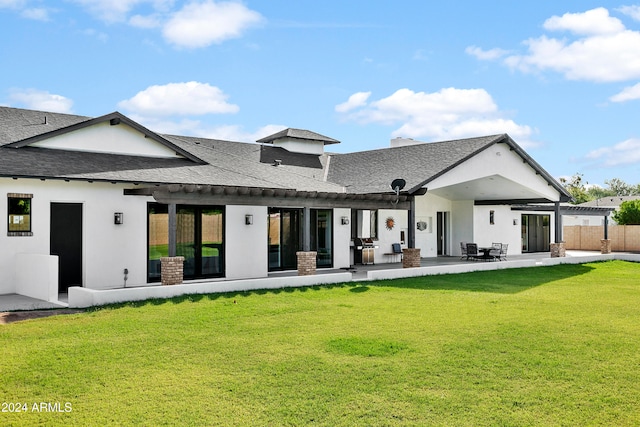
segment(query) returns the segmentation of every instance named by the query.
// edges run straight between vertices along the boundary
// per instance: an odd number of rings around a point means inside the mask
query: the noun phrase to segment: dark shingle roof
[[[316,176],[296,173],[296,167],[276,167],[259,162],[262,145],[155,134],[132,121],[131,125],[185,154],[185,159],[172,159],[41,148],[30,146],[27,142],[47,138],[49,134],[55,134],[90,124],[99,119],[109,120],[112,115],[129,123],[129,119],[119,113],[114,113],[96,119],[84,117],[0,107],[0,176],[52,179],[88,180],[118,182],[214,185],[294,189],[304,191],[344,192],[340,185],[323,181],[322,169]],[[41,120],[46,115],[47,123]]]
[[[13,143],[80,123],[91,120],[91,117],[73,115],[40,111],[20,109],[5,107],[0,107],[0,146]]]
[[[505,139],[505,135],[495,135],[482,137],[442,142],[426,143],[345,154],[332,155],[329,166],[328,180],[346,186],[348,192],[359,193],[390,192],[390,183],[397,178],[403,178],[407,183],[404,191],[415,190],[480,151],[495,143]]]
[[[577,206],[592,207],[619,207],[623,202],[628,201],[636,200],[640,199],[640,196],[610,196],[582,203]]]
[[[263,138],[256,142],[263,143],[271,143],[278,139],[284,138],[303,139],[303,140],[320,141],[324,143],[325,145],[330,144],[340,143],[340,141],[334,139],[311,131],[300,129],[288,128],[277,133]]]

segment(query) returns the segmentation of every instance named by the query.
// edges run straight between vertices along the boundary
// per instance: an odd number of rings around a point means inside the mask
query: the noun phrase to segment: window
[[[22,194],[8,193],[8,236],[29,236],[33,235],[31,225],[31,202],[33,195],[29,194]]]

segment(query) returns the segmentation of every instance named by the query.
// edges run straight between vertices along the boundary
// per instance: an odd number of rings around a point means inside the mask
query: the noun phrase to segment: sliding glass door
[[[301,211],[298,209],[291,209],[269,208],[269,215],[268,245],[269,255],[269,270],[280,270],[293,269],[297,268],[297,257],[296,252],[300,250],[301,246],[301,235],[300,231]]]
[[[185,257],[183,275],[185,279],[220,277],[224,275],[224,212],[223,207],[178,205],[176,219],[176,255]],[[148,216],[148,275],[149,281],[156,281],[160,279],[160,257],[168,255],[168,210],[167,205],[157,204],[150,204]]]
[[[328,267],[332,267],[332,247],[333,243],[332,234],[333,223],[332,218],[332,210],[317,210],[313,209],[311,212],[311,250],[317,252],[317,268]]]

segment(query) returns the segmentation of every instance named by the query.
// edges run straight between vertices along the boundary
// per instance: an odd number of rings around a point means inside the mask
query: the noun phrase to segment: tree
[[[625,196],[638,195],[637,190],[638,192],[638,185],[634,186],[630,185],[618,178],[614,178],[610,180],[605,180],[605,184],[607,185],[609,191],[613,193],[612,195],[619,196]]]
[[[628,201],[621,202],[619,209],[613,213],[613,218],[616,223],[620,225],[640,225],[640,200],[632,200]]]
[[[591,200],[587,192],[586,187],[584,182],[583,184],[583,174],[576,173],[568,180],[565,178],[560,178],[560,182],[566,190],[570,193],[574,200],[574,203],[577,204],[585,202]]]

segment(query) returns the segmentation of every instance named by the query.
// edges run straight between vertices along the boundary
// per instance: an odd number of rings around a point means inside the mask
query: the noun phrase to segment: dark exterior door
[[[51,203],[50,254],[59,256],[59,267],[58,280],[60,293],[67,293],[70,286],[82,286],[82,220],[83,215],[82,204],[76,203]]]

